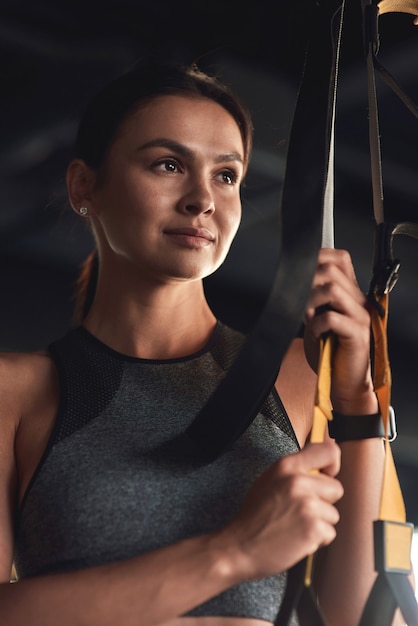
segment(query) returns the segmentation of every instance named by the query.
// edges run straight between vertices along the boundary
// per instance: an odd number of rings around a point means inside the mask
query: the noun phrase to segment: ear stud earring
[[[79,214],[82,216],[86,216],[88,212],[88,208],[84,206],[81,206],[79,210]]]

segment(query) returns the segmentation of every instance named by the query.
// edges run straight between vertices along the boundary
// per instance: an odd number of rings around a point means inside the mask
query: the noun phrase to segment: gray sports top
[[[277,458],[298,450],[295,435],[277,394],[273,391],[253,423],[231,449],[211,463],[201,463],[192,442],[182,434],[223,376],[242,342],[242,335],[218,322],[216,330],[207,346],[198,353],[185,358],[156,361],[125,356],[112,350],[82,328],[75,329],[49,347],[59,374],[61,399],[55,427],[44,455],[27,491],[17,520],[15,558],[17,574],[20,578],[83,568],[131,557],[190,536],[211,531],[224,525],[238,510],[251,484]],[[274,621],[286,579],[284,574],[237,585],[191,611],[190,615],[240,616]]]

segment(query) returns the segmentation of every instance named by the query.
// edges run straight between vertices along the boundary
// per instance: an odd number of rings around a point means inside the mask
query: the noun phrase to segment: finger
[[[365,308],[367,297],[344,276],[340,274],[338,269],[332,268],[325,277],[318,273],[314,280],[309,297],[307,308],[317,310],[320,306],[326,311],[325,305],[332,309],[339,310],[347,310],[353,307]]]
[[[361,313],[356,317],[336,311],[327,311],[326,313],[313,317],[309,322],[309,333],[314,341],[318,340],[325,333],[332,332],[342,341],[346,339],[352,341],[354,346],[368,346],[370,331],[370,320],[367,312]]]
[[[308,463],[311,471],[315,469],[329,476],[336,476],[340,470],[341,454],[340,448],[332,439],[321,443],[308,443],[302,451],[304,462]]]
[[[313,552],[315,552],[319,549],[327,546],[332,543],[336,537],[337,533],[336,529],[334,524],[328,524],[324,523],[322,533],[323,538],[321,542]]]
[[[328,441],[321,443],[309,443],[299,452],[281,459],[281,469],[283,474],[299,472],[306,474],[316,470],[324,473],[330,476],[334,476],[339,472],[340,466],[340,447],[333,441]]]
[[[312,290],[305,314],[305,322],[312,332],[315,326],[320,326],[320,331],[323,332],[329,330],[338,330],[336,326],[345,321],[341,317],[347,318],[348,322],[357,324],[369,328],[370,326],[370,316],[365,306],[365,302],[362,296],[354,295],[348,292],[340,285],[336,283],[332,284],[328,283],[317,287]],[[346,326],[349,331],[350,326]],[[319,336],[318,332],[314,333]],[[350,336],[350,332],[346,333]],[[336,312],[339,316],[335,315]]]
[[[317,269],[313,281],[312,288],[322,285],[335,282],[341,285],[348,293],[352,293],[360,302],[365,303],[365,297],[358,285],[349,253],[344,250],[325,249],[320,250],[318,257]]]
[[[302,518],[311,519],[319,518],[328,520],[331,524],[338,522],[338,512],[333,505],[343,497],[344,491],[342,484],[339,480],[323,473],[315,471],[315,473],[302,474],[298,474],[282,479],[277,488],[281,498],[285,498],[286,502],[292,503],[299,508],[298,513]]]
[[[340,249],[323,248],[319,251],[318,258],[318,265],[329,264],[337,266],[341,271],[344,274],[353,282],[357,285],[357,281],[351,257],[348,251]]]

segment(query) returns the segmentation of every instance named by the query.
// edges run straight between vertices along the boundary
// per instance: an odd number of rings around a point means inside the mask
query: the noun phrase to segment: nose
[[[213,195],[209,185],[205,181],[199,180],[193,182],[186,191],[179,202],[179,210],[184,213],[195,215],[203,214],[209,216],[213,214],[215,210],[215,204]]]

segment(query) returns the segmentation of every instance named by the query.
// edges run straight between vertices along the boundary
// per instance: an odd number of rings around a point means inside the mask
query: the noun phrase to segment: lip
[[[169,235],[175,235],[192,237],[201,238],[211,242],[215,239],[214,235],[208,229],[204,228],[182,227],[178,228],[168,229],[163,232]]]
[[[214,235],[208,229],[204,228],[182,227],[177,228],[167,229],[163,232],[167,236],[177,245],[181,247],[195,250],[207,247],[213,243],[215,239]]]

